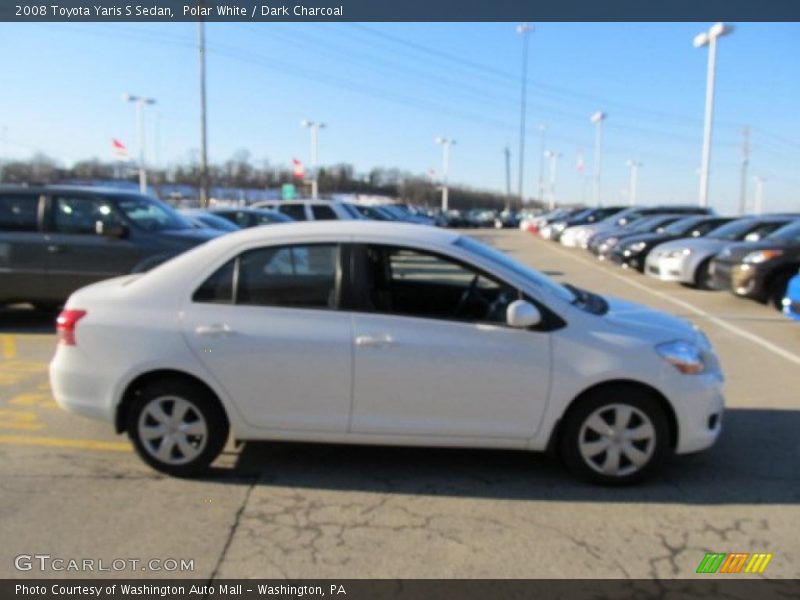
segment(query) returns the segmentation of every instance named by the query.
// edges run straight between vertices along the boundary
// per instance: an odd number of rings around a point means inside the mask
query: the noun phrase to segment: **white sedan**
[[[627,483],[641,478],[669,454],[694,452],[711,446],[719,436],[724,405],[720,366],[706,337],[684,320],[648,308],[555,283],[534,270],[469,237],[441,229],[367,221],[342,221],[321,223],[294,223],[233,233],[207,243],[144,274],[111,279],[76,291],[57,320],[60,343],[49,370],[55,399],[65,409],[107,421],[130,437],[140,457],[154,468],[179,477],[199,473],[218,456],[230,433],[238,440],[271,440],[498,448],[538,451],[555,448],[575,472],[602,483]]]

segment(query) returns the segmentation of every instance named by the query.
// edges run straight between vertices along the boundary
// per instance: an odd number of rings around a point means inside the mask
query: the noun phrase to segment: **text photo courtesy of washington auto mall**
[[[621,4],[614,15],[601,6],[457,5],[446,0],[391,7],[360,1],[276,5],[159,0],[139,5],[103,1],[0,7],[4,92],[0,97],[0,598],[152,597],[549,598],[800,598],[800,172],[800,23],[799,7],[778,1],[691,7]]]

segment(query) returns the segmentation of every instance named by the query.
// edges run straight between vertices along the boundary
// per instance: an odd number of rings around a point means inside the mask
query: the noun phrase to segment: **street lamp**
[[[538,195],[541,202],[544,198],[544,180],[545,160],[546,142],[548,126],[545,124],[540,124],[537,128],[541,134],[541,143],[540,158],[538,184]]]
[[[594,154],[593,158],[594,164],[594,188],[593,193],[595,206],[600,207],[601,203],[600,189],[602,161],[602,145],[603,123],[607,116],[605,112],[597,111],[589,118],[596,128]]]
[[[139,181],[140,193],[146,194],[147,190],[147,184],[145,160],[145,136],[144,117],[143,110],[145,105],[151,105],[156,103],[155,99],[138,96],[127,93],[122,96],[123,101],[132,102],[136,104],[137,125],[138,133],[139,155]]]
[[[317,200],[318,194],[317,157],[318,143],[318,136],[319,130],[326,127],[325,123],[306,120],[301,121],[301,126],[309,129],[311,137],[311,149],[310,154],[312,173],[312,198]]]
[[[709,50],[708,57],[706,94],[702,159],[700,178],[699,203],[702,207],[708,206],[709,173],[713,116],[715,80],[716,51],[718,38],[733,32],[733,27],[722,23],[717,23],[708,30],[697,35],[693,41],[694,47],[698,48],[708,46]]]
[[[527,69],[528,57],[528,42],[529,34],[534,31],[534,26],[528,23],[522,23],[517,26],[516,31],[523,39],[522,62],[521,89],[520,135],[519,146],[519,163],[518,186],[518,193],[520,200],[520,206],[522,206],[524,200],[523,193],[524,165],[525,132],[526,108]]]
[[[630,170],[629,189],[629,204],[633,207],[636,203],[638,168],[644,165],[641,164],[643,163],[632,160],[628,160],[626,163]]]
[[[561,153],[549,150],[544,153],[545,158],[549,159],[550,165],[549,197],[549,208],[551,211],[555,209],[555,189],[556,179],[557,161],[562,155]]]
[[[448,175],[449,171],[450,149],[456,142],[455,140],[439,136],[434,139],[435,143],[442,145],[443,157],[442,182],[442,192],[441,209],[444,214],[448,209]]]

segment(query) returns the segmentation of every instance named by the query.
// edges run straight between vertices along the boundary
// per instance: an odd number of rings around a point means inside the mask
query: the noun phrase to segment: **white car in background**
[[[767,215],[763,216],[742,218],[725,224],[709,232],[703,237],[681,239],[658,245],[647,256],[644,271],[646,275],[665,281],[673,281],[693,286],[702,289],[711,289],[710,284],[709,266],[714,257],[730,244],[743,241],[755,242],[760,240],[787,223],[797,220],[798,216]]]
[[[559,284],[487,245],[448,230],[374,221],[343,221],[323,223],[293,223],[232,233],[198,247],[144,274],[108,280],[74,292],[58,319],[59,344],[49,370],[54,397],[63,408],[106,421],[129,436],[142,459],[156,469],[179,477],[204,470],[219,454],[231,432],[236,440],[285,440],[371,444],[497,448],[537,451],[556,448],[572,471],[606,484],[630,483],[652,471],[668,454],[696,452],[712,445],[720,433],[724,406],[721,369],[708,339],[686,321],[655,310]]]
[[[357,220],[365,218],[349,203],[336,200],[327,200],[300,199],[296,200],[270,200],[253,203],[249,208],[259,208],[272,210],[283,214],[295,221],[345,220]]]

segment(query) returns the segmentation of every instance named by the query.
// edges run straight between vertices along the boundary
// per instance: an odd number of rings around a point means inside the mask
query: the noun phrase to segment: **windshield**
[[[194,228],[192,223],[173,209],[161,201],[143,196],[132,195],[116,197],[116,206],[134,223],[143,230],[151,232],[170,230],[181,230]]]
[[[470,237],[461,236],[455,241],[455,245],[509,270],[547,292],[566,302],[573,303],[576,299],[576,295],[564,286],[553,281],[537,271],[509,257],[508,255]]]
[[[769,235],[766,239],[773,240],[778,240],[786,242],[800,242],[800,221],[795,221],[784,226]]]
[[[680,235],[688,232],[698,225],[703,219],[702,217],[690,217],[688,218],[683,218],[678,220],[663,229],[663,233],[671,235]]]
[[[723,240],[732,241],[736,241],[740,240],[750,232],[758,222],[752,219],[743,219],[727,223],[716,228],[710,231],[706,237]]]

